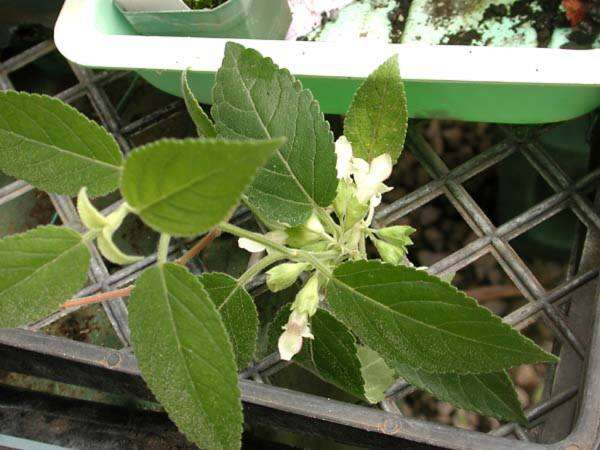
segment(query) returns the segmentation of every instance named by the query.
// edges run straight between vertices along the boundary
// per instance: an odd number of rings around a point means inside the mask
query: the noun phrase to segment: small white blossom
[[[346,137],[342,135],[338,139],[335,144],[335,151],[337,158],[336,166],[337,176],[338,179],[349,179],[353,169],[352,162],[353,160],[352,147],[350,143]]]
[[[266,247],[262,244],[247,238],[240,238],[238,241],[238,246],[243,249],[251,253],[259,253],[265,251]],[[264,237],[274,242],[279,244],[283,244],[287,241],[288,234],[281,230],[275,230],[265,234]]]
[[[290,361],[294,355],[300,352],[303,342],[303,338],[307,338],[314,339],[308,324],[308,314],[292,311],[287,324],[283,327],[284,331],[281,335],[278,341],[278,349],[282,360]]]
[[[375,158],[370,165],[365,161],[355,158],[354,167],[355,167],[354,178],[357,188],[357,198],[362,203],[369,203],[373,197],[379,197],[379,202],[376,206],[380,203],[380,196],[391,189],[382,182],[391,175],[393,166],[392,160],[390,154],[384,154]]]

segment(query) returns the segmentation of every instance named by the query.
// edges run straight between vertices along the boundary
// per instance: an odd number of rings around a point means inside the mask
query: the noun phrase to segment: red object
[[[583,20],[584,20],[587,12],[587,5],[581,0],[563,0],[563,6],[566,12],[566,15],[572,27],[576,26],[578,24]]]

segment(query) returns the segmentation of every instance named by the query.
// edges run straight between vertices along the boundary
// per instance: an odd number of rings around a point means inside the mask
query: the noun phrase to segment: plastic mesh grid
[[[585,284],[597,281],[598,269],[577,274],[577,258],[572,258],[567,277],[558,287],[548,291],[510,244],[511,240],[566,209],[572,210],[587,228],[600,230],[600,218],[586,194],[600,186],[600,168],[594,169],[578,180],[571,180],[537,141],[537,135],[545,130],[540,127],[524,135],[514,133],[509,129],[505,140],[451,170],[440,158],[417,130],[408,136],[407,146],[433,180],[380,210],[376,213],[376,223],[383,226],[399,219],[440,196],[446,196],[477,236],[475,240],[431,266],[429,272],[439,275],[460,270],[484,255],[491,253],[529,303],[504,317],[504,321],[519,330],[538,320],[544,320],[562,345],[570,347],[582,360],[589,351],[570,327],[565,312],[558,306],[578,298],[569,296]],[[516,152],[521,152],[530,164],[553,189],[554,194],[500,226],[495,226],[462,184],[504,160]],[[121,72],[96,72],[69,64],[79,83],[55,95],[69,104],[85,96],[89,99],[100,121],[116,138],[125,154],[131,147],[132,135],[184,109],[183,102],[177,100],[132,122],[125,124],[108,97],[105,89],[108,84],[126,75]],[[90,284],[78,295],[83,296],[127,286],[156,258],[151,256],[138,263],[110,274],[99,253],[94,251],[90,273]],[[52,41],[44,41],[28,50],[0,63],[0,89],[14,89],[10,75],[19,69],[56,50]],[[539,419],[577,394],[579,386],[575,385],[565,390],[553,393],[526,412],[531,422]],[[121,298],[103,304],[115,332],[126,348],[129,344],[126,306]],[[240,376],[260,382],[286,365],[273,354],[244,371]],[[51,200],[63,223],[69,226],[80,227],[72,199],[65,196],[50,195]],[[395,402],[415,390],[399,379],[390,390],[380,406],[386,411],[401,414]],[[25,182],[15,181],[0,189],[0,206],[25,194],[33,188]],[[529,433],[516,423],[507,423],[490,433],[529,441]],[[38,330],[71,312],[58,312],[30,326],[30,330]],[[173,253],[180,252],[186,243],[181,241],[170,248]],[[247,211],[238,211],[237,219],[241,221],[248,217]],[[106,208],[112,211],[116,204]]]

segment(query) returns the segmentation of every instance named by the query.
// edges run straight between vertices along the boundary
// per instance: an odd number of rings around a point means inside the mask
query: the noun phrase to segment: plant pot
[[[600,50],[573,50],[538,48],[504,48],[434,45],[386,44],[361,40],[341,42],[318,42],[253,40],[240,43],[256,49],[290,70],[319,100],[322,110],[328,113],[344,114],[359,84],[377,67],[390,56],[398,53],[401,73],[405,81],[410,117],[437,118],[508,123],[545,123],[570,119],[587,113],[600,105]],[[134,70],[161,90],[180,96],[180,76],[183,69],[191,68],[190,83],[194,92],[202,102],[210,103],[214,76],[221,64],[227,38],[140,37],[111,2],[104,0],[66,0],[55,30],[55,40],[60,51],[69,59],[83,66]]]
[[[121,12],[137,33],[144,35],[167,36],[207,37],[215,38],[222,37],[261,39],[281,39],[285,37],[291,22],[291,13],[287,0],[230,0],[213,9],[151,12],[145,11],[124,11],[115,1],[115,7]]]

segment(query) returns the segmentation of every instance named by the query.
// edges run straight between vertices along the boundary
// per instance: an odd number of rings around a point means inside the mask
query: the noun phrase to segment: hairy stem
[[[255,264],[249,268],[238,278],[237,283],[242,287],[249,283],[253,278],[259,274],[265,269],[276,262],[287,258],[280,254],[273,254],[266,256],[260,260]]]
[[[62,309],[70,308],[92,304],[123,297],[129,296],[134,286],[129,286],[124,288],[112,291],[96,294],[91,296],[73,299],[67,301],[61,305]],[[180,258],[174,262],[178,264],[185,265],[195,256],[208,246],[214,239],[220,235],[220,230],[215,229],[205,236]],[[159,251],[158,260],[160,260],[161,247],[159,242]],[[168,241],[166,244],[166,251],[168,251]],[[163,239],[163,235],[161,235],[161,240]]]
[[[90,296],[76,299],[70,300],[62,304],[61,308],[65,309],[75,307],[91,304],[123,297],[126,297],[130,295],[133,289],[133,286],[128,286],[121,289],[105,292]]]
[[[163,264],[167,262],[168,256],[169,245],[171,237],[169,234],[161,233],[158,246],[157,255],[157,261],[159,264]]]
[[[240,237],[246,238],[261,244],[270,249],[281,253],[291,260],[304,262],[308,262],[325,275],[329,277],[331,276],[331,270],[310,253],[302,250],[295,249],[291,249],[281,244],[272,241],[261,234],[249,231],[231,224],[229,223],[223,223],[219,226],[223,231],[234,235]]]

